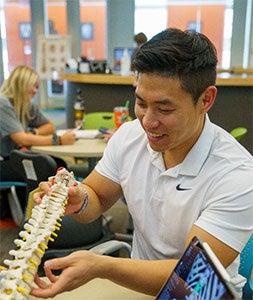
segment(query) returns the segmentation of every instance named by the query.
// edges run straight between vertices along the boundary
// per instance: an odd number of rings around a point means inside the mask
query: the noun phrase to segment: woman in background
[[[3,84],[0,90],[0,174],[0,181],[24,181],[17,172],[11,168],[9,157],[10,152],[15,149],[20,149],[37,145],[72,144],[75,142],[75,135],[73,131],[68,131],[63,135],[61,137],[56,135],[54,124],[44,116],[38,106],[31,101],[38,91],[39,83],[39,78],[38,73],[26,66],[17,66],[12,72],[7,80]]]

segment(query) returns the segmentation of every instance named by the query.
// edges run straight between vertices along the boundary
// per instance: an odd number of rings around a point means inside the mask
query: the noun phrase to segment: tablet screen
[[[203,248],[200,241],[195,237],[188,247],[171,275],[163,287],[156,299],[159,300],[172,299],[203,300],[234,299],[235,298],[227,282],[223,278],[216,268],[214,264]]]

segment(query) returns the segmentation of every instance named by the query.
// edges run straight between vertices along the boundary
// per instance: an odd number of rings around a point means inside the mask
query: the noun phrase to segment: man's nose
[[[143,124],[146,128],[154,128],[158,126],[159,125],[159,121],[156,115],[151,109],[147,109],[144,115],[142,120]]]

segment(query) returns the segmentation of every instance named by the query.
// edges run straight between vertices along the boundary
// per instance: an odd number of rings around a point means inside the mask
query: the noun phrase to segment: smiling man
[[[253,169],[252,157],[231,135],[210,121],[207,114],[214,103],[217,91],[215,86],[217,57],[215,48],[208,38],[202,34],[174,29],[168,29],[158,34],[142,46],[134,58],[133,67],[137,74],[137,81],[135,111],[137,119],[121,126],[109,141],[105,154],[92,173],[77,188],[69,188],[69,200],[66,213],[74,215],[79,221],[88,222],[94,220],[115,203],[124,194],[134,225],[133,250],[131,259],[95,255],[87,251],[76,252],[64,258],[51,260],[45,263],[45,271],[52,283],[48,284],[38,279],[39,288],[32,290],[33,296],[48,297],[75,288],[97,277],[105,278],[124,286],[151,295],[156,294],[182,254],[187,245],[195,234],[209,244],[228,271],[239,294],[245,280],[238,273],[238,256],[252,233],[253,229],[253,189],[252,185]],[[51,187],[46,183],[40,183],[41,193],[35,194],[35,200],[39,203],[43,194]],[[59,277],[52,275],[51,269],[65,269]]]

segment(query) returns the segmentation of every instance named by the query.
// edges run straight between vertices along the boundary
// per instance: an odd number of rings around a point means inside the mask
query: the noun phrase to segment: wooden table
[[[41,146],[32,146],[31,149],[34,152],[50,155],[58,157],[68,156],[76,158],[87,158],[89,162],[89,172],[94,168],[97,158],[101,158],[105,149],[107,144],[105,139],[99,138],[95,138],[93,139],[81,139],[77,140],[74,144],[70,145],[63,145]]]
[[[70,292],[64,293],[57,296],[52,299],[59,300],[68,300],[66,299],[81,300],[87,299],[90,300],[149,300],[154,299],[154,297],[148,296],[125,288],[115,284],[111,281],[100,279],[94,279],[85,285],[78,288]],[[41,298],[29,297],[30,300],[43,299]]]

